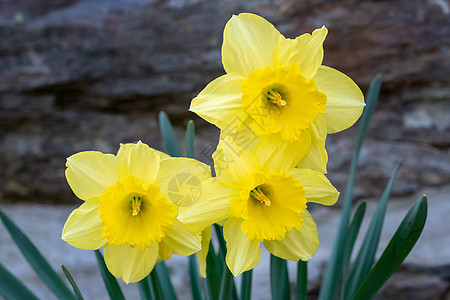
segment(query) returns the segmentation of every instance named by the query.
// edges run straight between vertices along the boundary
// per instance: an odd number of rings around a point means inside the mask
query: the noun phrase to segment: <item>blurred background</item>
[[[450,180],[450,5],[448,0],[361,1],[229,0],[96,0],[0,0],[0,205],[26,230],[33,232],[40,247],[65,244],[59,240],[61,229],[71,209],[80,204],[64,179],[65,158],[77,152],[88,150],[116,153],[120,143],[141,140],[155,148],[163,150],[157,120],[159,111],[165,111],[175,125],[182,142],[187,121],[194,118],[197,133],[196,158],[210,163],[211,146],[217,141],[218,129],[188,111],[190,100],[213,79],[223,74],[220,52],[223,28],[230,17],[241,12],[253,12],[269,20],[287,37],[292,38],[325,25],[330,31],[325,43],[324,64],[335,68],[348,75],[366,92],[371,79],[379,72],[383,77],[382,91],[361,156],[355,191],[355,200],[379,198],[397,159],[405,159],[392,191],[402,212],[422,193],[430,194],[430,213],[436,212],[436,217],[429,216],[427,240],[412,262],[403,267],[400,279],[383,292],[380,299],[417,299],[417,291],[430,291],[422,299],[450,299],[450,240],[448,227]],[[341,192],[344,188],[357,133],[357,127],[328,137],[329,178]],[[20,255],[8,239],[7,232],[0,226],[0,261],[18,261],[16,265],[8,265],[22,278],[33,281],[22,268]],[[91,263],[75,263],[84,255],[74,251],[76,256],[69,261],[82,273]],[[53,250],[48,252],[54,260],[63,259],[65,251]],[[395,298],[403,292],[412,294],[414,298]],[[432,242],[444,248],[438,256]],[[340,213],[336,208],[329,213]],[[56,268],[62,262],[54,261]]]

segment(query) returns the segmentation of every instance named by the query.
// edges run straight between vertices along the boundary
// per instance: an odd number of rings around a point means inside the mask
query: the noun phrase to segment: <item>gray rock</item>
[[[381,73],[384,77],[382,96],[368,136],[367,148],[363,149],[360,176],[361,187],[356,193],[359,198],[373,196],[384,184],[397,158],[404,157],[405,163],[393,192],[399,195],[411,193],[423,186],[443,185],[449,183],[449,125],[448,120],[449,100],[449,29],[448,6],[445,1],[371,2],[356,3],[349,0],[330,3],[322,0],[302,3],[292,0],[268,1],[210,1],[186,0],[158,1],[154,0],[112,1],[62,0],[54,1],[41,0],[37,1],[0,1],[0,179],[4,184],[0,186],[0,199],[11,201],[69,202],[74,199],[63,177],[65,158],[78,151],[91,150],[115,152],[120,142],[144,141],[157,148],[162,147],[156,123],[156,113],[164,109],[179,128],[180,136],[188,118],[195,118],[198,128],[197,158],[202,158],[205,147],[214,147],[216,130],[188,111],[189,101],[210,81],[223,73],[220,54],[223,27],[232,14],[249,11],[262,15],[272,22],[288,37],[294,37],[326,24],[330,31],[326,40],[324,64],[332,66],[349,75],[365,90],[374,74]],[[339,189],[343,188],[355,140],[356,129],[330,136],[328,144],[330,159],[329,174]]]

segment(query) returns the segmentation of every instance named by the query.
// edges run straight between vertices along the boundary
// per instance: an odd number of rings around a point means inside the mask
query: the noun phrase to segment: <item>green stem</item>
[[[250,269],[252,270],[247,271],[242,274],[241,289],[241,295],[240,300],[249,300],[251,299],[252,279],[252,271],[254,270]]]
[[[301,261],[301,259],[298,263],[297,270],[297,300],[306,300],[307,298],[307,262],[305,261]]]

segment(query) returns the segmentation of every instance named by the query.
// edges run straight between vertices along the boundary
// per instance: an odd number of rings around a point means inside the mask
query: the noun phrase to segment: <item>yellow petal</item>
[[[101,221],[98,212],[99,204],[98,199],[95,199],[84,202],[78,209],[75,209],[69,216],[64,226],[62,234],[62,239],[71,245],[77,248],[87,250],[95,250],[103,246],[108,241],[101,235]]]
[[[193,206],[180,207],[178,214],[178,220],[189,225],[189,229],[199,232],[212,224],[227,218],[231,217],[230,203],[230,199],[236,196],[240,192],[223,185],[216,178],[212,178],[202,183],[202,194],[199,200]]]
[[[155,152],[160,158],[160,160],[168,158],[171,158],[171,156],[161,151],[154,149],[153,148],[153,152]]]
[[[224,140],[221,140],[212,156],[214,161],[214,167],[217,179],[225,185],[236,187],[245,187],[250,184],[249,177],[253,174],[259,171],[259,164],[257,158],[251,151],[242,148],[236,144],[234,139],[228,137]]]
[[[153,243],[151,247],[143,250],[139,247],[131,247],[125,244],[120,246],[115,246],[107,243],[104,247],[104,258],[109,271],[117,278],[122,278],[124,282],[129,283],[139,281],[148,275],[152,270],[157,260],[159,249],[158,243]]]
[[[160,157],[161,161],[162,159],[171,158],[171,156],[161,151],[151,148],[153,152],[154,152]],[[121,148],[123,149],[119,148],[118,155],[119,157],[125,154],[122,151],[126,150],[128,148],[124,145],[133,145],[132,143],[130,144],[121,144],[122,147],[122,145],[125,147]]]
[[[323,43],[327,34],[327,28],[323,27],[313,31],[312,35],[307,33],[300,36],[295,39],[286,39],[281,42],[275,51],[274,56],[274,65],[283,65],[288,66],[291,64],[297,64],[302,70],[302,75],[308,79],[312,79],[315,75],[319,67],[322,63],[323,57]]]
[[[195,233],[189,230],[186,225],[175,219],[173,223],[172,222],[173,227],[166,232],[166,236],[163,238],[163,242],[175,253],[181,256],[187,256],[193,254],[201,249],[201,238],[200,233]]]
[[[260,254],[260,241],[255,240],[251,241],[241,230],[242,220],[234,217],[228,220],[224,227],[224,236],[227,246],[226,262],[231,272],[236,276],[255,267],[261,261]]]
[[[219,140],[223,140],[228,139],[232,140],[234,144],[238,146],[242,149],[247,149],[251,151],[254,149],[260,138],[251,128],[250,125],[252,121],[247,111],[244,116],[238,116],[227,127],[222,129],[220,132]]]
[[[289,171],[295,167],[309,151],[311,143],[311,137],[309,131],[305,131],[301,140],[296,142],[290,142],[282,139],[280,135],[275,134],[267,136],[263,136],[255,148],[254,152],[261,166],[261,170],[267,172],[276,172],[280,170]]]
[[[211,239],[211,231],[212,227],[210,226],[206,228],[201,232],[202,239],[201,244],[201,250],[197,252],[197,256],[199,263],[199,271],[201,276],[205,278],[206,276],[206,258],[209,250],[209,246]]]
[[[145,186],[154,182],[158,173],[160,162],[160,155],[156,151],[140,141],[136,143],[121,144],[117,155],[120,159],[119,166],[119,173],[120,177],[132,174],[141,180]]]
[[[87,200],[94,197],[100,197],[105,192],[107,187],[114,184],[119,179],[118,170],[119,159],[115,156],[111,154],[104,154],[100,152],[92,151],[88,151],[75,154],[67,158],[65,175],[70,186],[77,197],[83,200]]]
[[[253,70],[265,67],[273,64],[273,52],[277,46],[284,38],[273,25],[263,18],[253,14],[243,13],[236,16],[234,15],[227,23],[224,30],[224,40],[222,48],[222,61],[225,71],[228,73],[236,72],[246,76]]]
[[[317,116],[316,120],[313,124],[312,122],[309,130],[311,137],[311,146],[306,156],[302,159],[298,165],[299,168],[311,169],[316,170],[322,173],[327,173],[327,168],[328,156],[325,147],[325,142],[327,134],[327,125],[323,117],[324,116]]]
[[[200,198],[202,191],[202,182],[212,177],[210,167],[205,164],[194,159],[186,158],[168,158],[161,160],[159,172],[155,182],[160,188],[161,194],[175,204],[179,206],[189,206],[196,202]]]
[[[305,169],[295,169],[292,173],[295,178],[299,179],[301,185],[305,191],[304,197],[310,202],[318,203],[324,205],[334,205],[339,197],[339,193],[325,176],[319,172],[313,170]]]
[[[209,83],[191,103],[190,110],[194,112],[207,121],[222,129],[225,128],[234,122],[239,113],[243,111],[241,98],[242,94],[240,87],[245,77],[239,74],[226,74]]]
[[[302,214],[303,222],[301,229],[293,229],[291,232],[287,233],[284,241],[265,241],[264,245],[268,251],[269,251],[274,255],[287,260],[296,261],[300,260],[307,261],[314,255],[317,250],[319,245],[319,241],[316,224],[307,210]]]
[[[321,65],[314,79],[317,85],[318,90],[325,93],[327,96],[326,110],[323,116],[327,123],[328,133],[333,133],[342,131],[353,125],[361,115],[364,107],[364,97],[359,87],[346,75],[332,68]]]
[[[157,262],[160,262],[164,260],[170,260],[171,255],[174,253],[162,240],[159,244],[159,252]]]

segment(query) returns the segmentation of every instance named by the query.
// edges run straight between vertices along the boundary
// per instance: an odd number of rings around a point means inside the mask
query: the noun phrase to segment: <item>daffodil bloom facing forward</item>
[[[363,95],[358,87],[349,77],[334,69],[322,65],[323,55],[323,43],[328,31],[324,26],[310,34],[304,34],[294,39],[285,38],[275,27],[263,18],[253,14],[244,13],[232,17],[225,26],[222,50],[222,61],[226,74],[209,83],[192,102],[190,110],[220,128],[222,137],[238,132],[244,132],[247,127],[254,135],[263,136],[280,135],[283,140],[291,142],[302,140],[306,135],[310,135],[311,148],[301,166],[326,172],[327,155],[324,146],[327,133],[339,132],[351,126],[361,115],[364,104]]]
[[[213,155],[215,168],[217,177],[204,181],[202,196],[194,205],[180,209],[178,219],[198,231],[214,223],[226,220],[223,230],[227,246],[226,262],[232,273],[238,275],[256,266],[260,261],[260,243],[274,255],[287,260],[308,260],[316,252],[319,242],[315,223],[307,209],[308,203],[313,202],[332,206],[337,200],[339,194],[323,174],[313,170],[295,168],[296,164],[308,150],[306,144],[300,142],[286,143],[262,138],[253,152],[237,147],[230,138],[220,141],[216,151]]]
[[[150,273],[158,259],[169,259],[172,252],[186,257],[201,249],[201,238],[199,233],[191,231],[176,218],[178,209],[187,198],[183,196],[177,177],[180,173],[185,179],[187,174],[195,181],[194,188],[201,188],[201,182],[211,177],[209,167],[195,160],[186,158],[174,158],[153,149],[142,143],[121,145],[117,155],[91,151],[77,153],[67,159],[66,178],[75,195],[85,202],[71,213],[64,227],[62,237],[68,244],[81,249],[94,250],[103,246],[106,265],[112,274],[128,283],[139,281]]]

